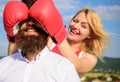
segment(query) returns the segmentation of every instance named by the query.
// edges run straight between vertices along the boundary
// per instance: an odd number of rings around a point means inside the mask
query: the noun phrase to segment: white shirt
[[[73,64],[63,57],[57,54],[50,51],[49,50],[47,46],[41,51],[43,52],[39,53],[35,60],[34,60],[30,62],[21,55],[21,52],[19,52],[11,56],[8,56],[0,60],[0,82],[80,82],[80,79],[77,73]]]

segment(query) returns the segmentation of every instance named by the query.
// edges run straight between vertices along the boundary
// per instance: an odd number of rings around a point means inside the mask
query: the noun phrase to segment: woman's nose
[[[80,24],[78,23],[77,22],[74,26],[74,28],[79,29],[80,29]]]

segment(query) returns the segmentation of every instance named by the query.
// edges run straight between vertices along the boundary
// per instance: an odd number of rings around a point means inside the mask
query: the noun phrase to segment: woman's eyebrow
[[[89,23],[87,22],[82,22],[82,24],[88,24],[89,26]]]

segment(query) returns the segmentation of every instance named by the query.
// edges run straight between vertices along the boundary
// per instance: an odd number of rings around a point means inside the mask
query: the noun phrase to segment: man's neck
[[[28,53],[24,54],[24,55],[27,60],[31,61],[35,59],[39,52],[35,52],[37,53]]]

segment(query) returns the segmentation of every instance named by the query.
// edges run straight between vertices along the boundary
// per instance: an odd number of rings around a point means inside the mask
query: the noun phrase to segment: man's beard
[[[37,36],[25,36],[24,33],[24,29],[22,32],[22,30],[18,32],[17,42],[16,42],[18,46],[22,51],[22,53],[26,54],[29,53],[33,53],[34,54],[39,52],[47,45],[47,41],[48,35],[42,28],[40,31],[39,29],[39,35]]]

